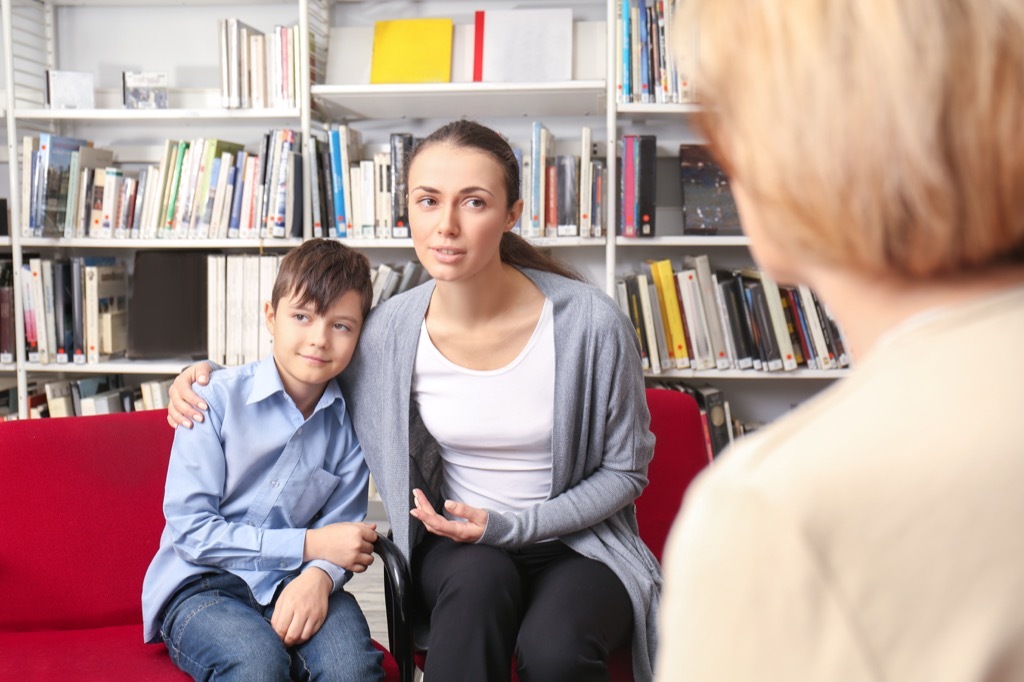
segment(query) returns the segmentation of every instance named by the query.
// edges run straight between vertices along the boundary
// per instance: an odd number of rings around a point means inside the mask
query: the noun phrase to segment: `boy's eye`
[[[307,321],[309,319],[308,316],[302,313],[294,313],[292,316],[296,321],[301,322]]]
[[[335,323],[334,325],[334,329],[338,331],[349,331],[351,330],[349,326],[343,323]]]

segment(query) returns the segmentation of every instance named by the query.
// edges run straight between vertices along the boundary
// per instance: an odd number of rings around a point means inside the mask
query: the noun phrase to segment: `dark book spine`
[[[324,236],[337,236],[337,221],[334,203],[334,196],[331,178],[331,165],[329,148],[327,144],[318,141],[318,156],[321,169],[318,178],[321,184],[321,194],[324,199],[326,207],[324,215]]]
[[[639,135],[637,170],[638,181],[637,190],[637,209],[638,237],[655,237],[656,183],[656,137],[652,135]]]
[[[86,359],[85,352],[84,318],[84,260],[80,257],[74,257],[72,261],[71,287],[72,293],[71,301],[72,311],[72,361],[79,363],[84,363]],[[76,410],[76,414],[80,414],[80,412]]]
[[[733,345],[738,368],[749,368],[753,365],[752,345],[749,332],[747,328],[746,312],[743,308],[743,303],[734,284],[734,278],[727,273],[724,279],[720,279],[718,284],[726,309],[728,331],[733,341]]]
[[[650,370],[650,360],[648,354],[648,341],[645,327],[640,299],[639,283],[635,274],[630,274],[625,277],[629,315],[630,319],[634,326],[637,336],[640,341],[642,366],[646,370]]]
[[[410,236],[409,230],[407,172],[408,159],[412,152],[413,136],[409,133],[392,133],[390,137],[391,171],[392,231],[392,236],[396,238],[406,238]]]
[[[720,455],[729,443],[728,423],[726,416],[724,395],[719,389],[709,386],[696,388],[696,391],[701,408],[706,412],[710,439],[714,457]]]
[[[806,365],[810,368],[816,368],[813,350],[813,343],[808,330],[798,291],[795,287],[785,286],[780,288],[784,303],[788,306],[789,311],[792,316],[796,333],[796,337]]]

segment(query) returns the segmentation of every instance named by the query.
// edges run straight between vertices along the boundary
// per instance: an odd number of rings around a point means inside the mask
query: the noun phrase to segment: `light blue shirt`
[[[148,569],[143,586],[144,641],[158,639],[160,611],[177,589],[198,575],[213,571],[228,571],[246,581],[259,603],[268,605],[282,581],[313,565],[326,571],[337,590],[352,576],[349,572],[327,561],[302,562],[306,529],[364,519],[367,507],[368,471],[337,381],[330,380],[312,415],[306,421],[285,391],[272,355],[262,361],[214,372],[208,386],[193,386],[209,406],[205,421],[176,431],[169,463],[163,508],[166,522],[158,551]]]

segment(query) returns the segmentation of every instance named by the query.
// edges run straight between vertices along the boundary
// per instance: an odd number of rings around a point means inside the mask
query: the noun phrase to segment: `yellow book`
[[[435,18],[417,18],[375,22],[370,82],[374,84],[393,83],[417,83],[450,82],[451,74],[453,23],[451,19]]]
[[[676,291],[675,279],[671,263],[668,259],[653,261],[648,261],[659,296],[659,300],[664,304],[662,310],[664,325],[670,338],[671,352],[677,369],[689,369],[691,365],[686,340],[680,306]]]

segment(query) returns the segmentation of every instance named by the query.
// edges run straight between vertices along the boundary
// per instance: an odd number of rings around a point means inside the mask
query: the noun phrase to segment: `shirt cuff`
[[[339,589],[350,579],[352,574],[348,571],[330,562],[318,559],[308,562],[304,568],[315,567],[324,571],[333,580],[333,587],[332,592]]]
[[[263,529],[260,550],[261,561],[260,570],[279,570],[294,571],[302,566],[305,541],[306,529],[301,528],[295,529]]]

